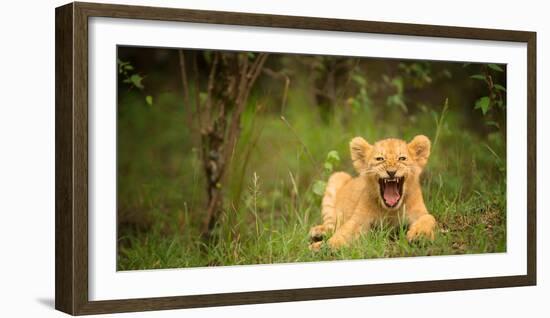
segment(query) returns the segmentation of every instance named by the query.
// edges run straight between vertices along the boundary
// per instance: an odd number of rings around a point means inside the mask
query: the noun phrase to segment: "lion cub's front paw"
[[[436,224],[436,222],[433,216],[429,214],[423,216],[414,222],[410,227],[407,233],[407,241],[411,241],[419,239],[420,237],[424,237],[431,240],[435,240],[435,235],[434,231]]]
[[[326,236],[328,231],[324,225],[319,225],[312,227],[309,234],[309,237],[312,242],[318,242],[323,240]]]
[[[316,241],[318,242],[314,242],[309,245],[309,249],[314,252],[316,252],[320,251],[324,244],[324,242],[322,241]]]
[[[333,236],[327,241],[320,241],[314,242],[309,245],[309,249],[314,252],[318,252],[319,251],[325,247],[327,247],[332,251],[338,250],[338,249],[342,247],[347,243],[342,238]]]
[[[327,241],[328,245],[329,246],[331,250],[336,250],[346,245],[346,240],[342,237],[338,235],[334,235]]]

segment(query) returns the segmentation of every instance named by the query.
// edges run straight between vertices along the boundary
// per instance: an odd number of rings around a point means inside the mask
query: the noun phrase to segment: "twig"
[[[193,73],[195,89],[194,88],[195,94],[195,109],[197,116],[197,118],[199,129],[202,133],[203,128],[202,115],[201,109],[200,94],[200,83],[198,73],[197,58],[197,54],[196,51],[193,55]]]
[[[277,72],[270,69],[264,67],[262,71],[269,76],[273,78],[281,78],[284,80],[285,84],[283,93],[283,97],[281,103],[281,107],[280,114],[283,115],[286,107],[286,104],[290,82],[290,77],[281,72]]]
[[[243,57],[245,58],[244,64],[241,68],[241,76],[239,86],[239,91],[236,103],[236,105],[229,128],[228,139],[228,146],[226,149],[224,157],[228,158],[231,150],[236,140],[239,130],[240,117],[245,108],[249,93],[261,70],[267,58],[268,54],[264,53],[260,53],[256,59],[260,62],[254,62],[253,65],[254,69],[248,69],[248,56]],[[250,73],[252,77],[248,77]]]
[[[178,50],[179,55],[180,69],[182,80],[183,89],[185,102],[187,107],[191,106],[190,105],[189,87],[188,83],[186,67],[185,62],[185,58],[183,50],[179,49],[181,50]]]
[[[183,90],[185,107],[184,106],[184,111],[186,111],[186,119],[187,126],[191,128],[192,131],[196,130],[200,130],[200,118],[195,126],[193,119],[194,115],[197,115],[197,110],[194,111],[192,110],[190,93],[189,87],[189,83],[187,71],[187,67],[185,61],[185,57],[184,50],[178,50],[179,56],[180,67],[180,71],[182,79],[182,86]]]
[[[201,131],[201,146],[204,156],[203,160],[208,183],[207,187],[209,198],[206,217],[203,224],[202,233],[202,238],[209,238],[212,230],[217,220],[222,204],[221,186],[225,172],[233,153],[239,133],[241,115],[245,109],[250,92],[267,58],[267,54],[261,52],[256,59],[250,65],[246,54],[237,55],[237,61],[239,72],[239,76],[236,90],[229,89],[226,96],[214,96],[215,81],[219,80],[215,77],[218,64],[221,54],[216,54],[211,66],[207,87],[207,94],[205,111],[208,117],[206,125]],[[228,128],[225,120],[224,110],[226,101],[234,106]],[[213,99],[218,99],[216,106],[220,108],[218,115],[213,121],[213,112],[212,103]],[[197,68],[195,59],[195,69]]]
[[[214,88],[215,76],[216,73],[219,60],[219,53],[215,53],[214,56],[214,60],[212,64],[208,80],[207,89],[207,95],[205,103],[205,109],[207,118],[206,119],[206,123],[208,126],[212,125],[212,121],[211,123],[212,117],[212,93]]]

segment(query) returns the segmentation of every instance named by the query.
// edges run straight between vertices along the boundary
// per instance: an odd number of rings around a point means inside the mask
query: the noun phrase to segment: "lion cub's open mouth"
[[[391,208],[396,207],[403,195],[403,191],[404,177],[396,177],[392,178],[379,178],[380,192],[386,206]]]

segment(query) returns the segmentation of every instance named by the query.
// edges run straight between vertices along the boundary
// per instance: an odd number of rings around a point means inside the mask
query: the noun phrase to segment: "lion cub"
[[[396,225],[400,220],[408,222],[409,226],[406,238],[410,241],[422,236],[433,240],[436,223],[434,218],[427,210],[423,200],[419,177],[429,157],[431,145],[429,140],[426,136],[420,135],[415,137],[408,144],[402,140],[393,138],[381,140],[371,145],[361,137],[356,137],[350,141],[351,158],[354,166],[359,175],[353,179],[349,174],[342,172],[336,172],[330,176],[322,202],[323,224],[313,227],[310,231],[310,237],[313,242],[309,248],[317,251],[323,243],[322,238],[329,233],[334,233],[327,242],[330,248],[337,249],[348,244],[362,233],[366,233],[374,223],[385,219]]]

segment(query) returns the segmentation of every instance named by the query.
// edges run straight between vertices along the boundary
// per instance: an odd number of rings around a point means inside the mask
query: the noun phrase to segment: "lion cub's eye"
[[[382,157],[376,157],[375,160],[378,161],[382,161],[385,159]]]
[[[404,161],[408,159],[407,158],[403,156],[401,156],[397,159],[400,161]]]

